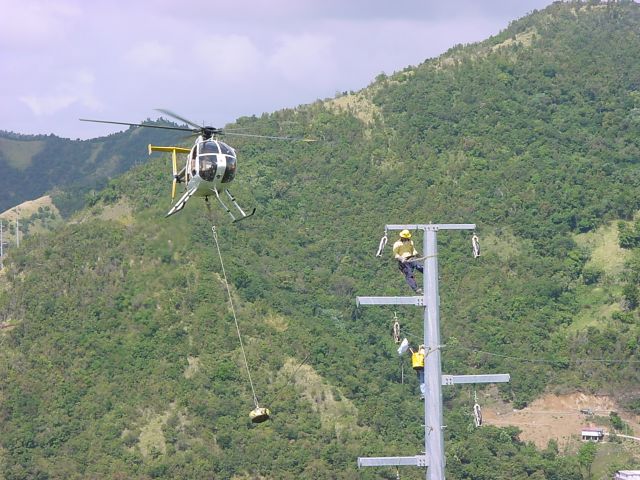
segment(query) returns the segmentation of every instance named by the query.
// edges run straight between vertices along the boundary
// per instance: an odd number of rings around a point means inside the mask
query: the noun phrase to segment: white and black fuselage
[[[185,170],[187,182],[187,191],[195,189],[194,196],[207,197],[214,194],[214,190],[220,191],[224,186],[232,181],[235,177],[237,166],[237,160],[235,150],[223,142],[213,139],[205,140],[200,136],[189,153]]]
[[[235,150],[224,142],[211,138],[206,139],[200,135],[188,155],[185,166],[178,175],[178,181],[186,183],[186,191],[167,214],[168,216],[181,210],[189,199],[193,196],[204,197],[215,196],[234,220],[237,220],[219,196],[220,191],[224,190],[243,218],[247,216],[237,203],[226,187],[235,178],[237,167],[237,160]]]

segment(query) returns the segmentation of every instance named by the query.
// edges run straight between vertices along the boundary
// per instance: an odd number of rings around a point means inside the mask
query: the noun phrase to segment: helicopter
[[[195,142],[191,148],[172,146],[156,146],[149,144],[148,148],[149,156],[154,152],[171,152],[173,177],[172,190],[172,203],[175,198],[177,184],[182,182],[185,186],[185,191],[164,217],[168,217],[182,210],[191,196],[203,197],[208,204],[209,196],[214,196],[235,223],[250,217],[255,213],[255,207],[248,213],[241,207],[227,187],[235,178],[237,171],[237,157],[235,149],[217,138],[224,135],[283,140],[296,140],[310,142],[315,140],[302,138],[260,135],[245,133],[233,132],[210,126],[201,126],[166,109],[155,109],[190,126],[179,127],[88,119],[78,119],[82,121],[174,130],[186,131],[196,136]],[[177,154],[186,154],[184,166],[178,171]],[[223,190],[235,209],[235,214],[227,205],[220,194]]]

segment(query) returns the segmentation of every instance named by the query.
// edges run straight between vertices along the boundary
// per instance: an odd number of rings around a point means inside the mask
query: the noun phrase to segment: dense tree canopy
[[[483,247],[480,259],[471,256],[470,234],[443,231],[438,238],[444,373],[512,373],[512,383],[500,387],[501,396],[521,408],[551,386],[616,394],[623,387],[629,395],[619,400],[638,409],[638,285],[640,266],[637,224],[640,146],[640,6],[628,2],[556,4],[517,21],[487,42],[452,49],[444,55],[388,77],[380,75],[365,91],[346,95],[360,100],[342,108],[336,99],[237,121],[237,125],[259,133],[315,136],[317,143],[278,143],[238,138],[239,172],[232,189],[242,204],[259,206],[255,217],[235,226],[214,206],[214,216],[257,394],[274,413],[273,420],[255,427],[246,416],[253,404],[206,211],[200,199],[192,199],[182,213],[164,220],[168,204],[167,158],[157,158],[135,168],[89,197],[89,206],[52,233],[28,236],[22,247],[12,251],[0,283],[0,320],[13,327],[0,337],[0,472],[8,480],[39,478],[395,478],[395,470],[356,470],[358,455],[416,455],[423,446],[422,409],[413,375],[401,383],[400,365],[389,333],[393,309],[355,307],[355,295],[401,295],[409,293],[387,249],[382,260],[374,257],[385,223],[476,223]],[[564,456],[552,445],[542,452],[519,440],[517,428],[473,428],[467,402],[457,387],[444,391],[448,479],[579,479],[590,465],[590,451]],[[615,243],[626,254],[618,272],[599,262],[583,239],[612,224],[620,234]],[[417,343],[422,335],[422,313],[413,306],[398,310],[405,336]],[[421,471],[407,469],[402,478],[424,478]],[[599,316],[589,313],[610,305],[618,306]],[[126,221],[112,212],[132,210]]]

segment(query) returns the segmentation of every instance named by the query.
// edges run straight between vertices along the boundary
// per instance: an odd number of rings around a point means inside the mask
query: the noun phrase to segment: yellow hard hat
[[[411,233],[410,231],[405,229],[400,232],[399,236],[402,238],[410,239],[411,237]]]

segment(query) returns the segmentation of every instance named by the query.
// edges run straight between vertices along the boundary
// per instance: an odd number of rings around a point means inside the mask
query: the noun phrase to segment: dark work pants
[[[412,260],[405,262],[398,262],[398,266],[400,270],[404,275],[408,285],[414,292],[418,288],[415,280],[414,271],[417,270],[423,274],[423,265],[418,262]]]

